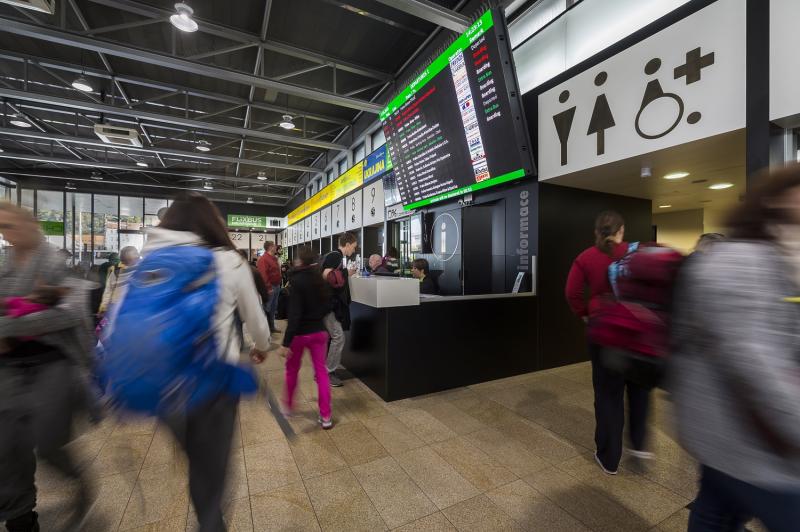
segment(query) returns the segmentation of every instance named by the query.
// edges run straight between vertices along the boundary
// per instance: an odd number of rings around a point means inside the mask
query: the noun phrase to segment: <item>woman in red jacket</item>
[[[624,422],[624,396],[627,387],[629,409],[630,437],[632,445],[631,454],[638,458],[653,458],[650,453],[645,452],[646,422],[649,399],[649,391],[628,382],[620,375],[604,367],[601,358],[601,346],[590,343],[589,350],[591,358],[596,422],[595,437],[596,448],[595,459],[606,474],[616,475],[622,453],[622,445]],[[598,216],[595,223],[595,245],[582,252],[573,262],[566,285],[566,297],[573,313],[588,323],[596,316],[613,296],[608,273],[609,266],[624,256],[628,249],[628,244],[624,242],[624,220],[617,212],[605,211]],[[585,288],[589,291],[588,305],[585,296]]]

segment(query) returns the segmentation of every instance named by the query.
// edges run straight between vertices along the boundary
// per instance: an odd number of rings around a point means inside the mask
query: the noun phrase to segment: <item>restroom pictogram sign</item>
[[[540,181],[558,176],[742,128],[745,124],[745,31],[744,2],[735,0],[730,2],[717,2],[539,95],[538,100],[538,165]],[[720,28],[715,32],[706,31],[708,27]]]

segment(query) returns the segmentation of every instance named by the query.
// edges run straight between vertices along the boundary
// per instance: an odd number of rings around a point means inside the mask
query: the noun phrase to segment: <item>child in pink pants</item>
[[[318,401],[320,416],[320,422],[324,428],[331,428],[325,425],[331,421],[331,395],[328,374],[325,364],[329,337],[327,332],[322,331],[304,335],[295,335],[290,344],[285,366],[286,395],[284,399],[285,408],[291,412],[304,350],[308,349],[314,369],[318,390]]]

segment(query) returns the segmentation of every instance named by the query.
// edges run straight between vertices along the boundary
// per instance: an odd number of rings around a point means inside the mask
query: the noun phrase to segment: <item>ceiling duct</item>
[[[111,126],[104,124],[95,124],[94,129],[95,134],[105,143],[115,145],[133,146],[138,147],[144,147],[139,137],[137,130],[130,128]]]
[[[45,13],[52,15],[55,13],[55,6],[56,0],[0,0],[0,4],[5,4],[21,8],[28,9]]]

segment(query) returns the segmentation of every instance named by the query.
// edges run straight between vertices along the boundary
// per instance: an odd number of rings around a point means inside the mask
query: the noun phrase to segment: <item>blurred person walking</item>
[[[264,311],[266,313],[271,332],[280,332],[275,327],[274,320],[281,288],[282,275],[280,266],[276,255],[277,251],[277,247],[275,243],[271,241],[266,241],[264,245],[265,253],[258,259],[257,266],[262,278],[269,289],[270,295],[267,301],[264,301]]]
[[[316,378],[318,390],[319,422],[323,429],[330,429],[333,425],[331,414],[331,393],[326,361],[328,343],[329,337],[323,321],[329,310],[330,290],[327,284],[319,275],[316,253],[309,246],[303,246],[298,251],[298,263],[292,271],[291,278],[291,290],[288,305],[288,323],[280,355],[286,357],[285,374],[285,392],[283,402],[285,414],[291,415],[294,404],[294,397],[303,355],[305,350],[309,351]]]
[[[691,510],[689,532],[742,530],[749,518],[758,517],[771,532],[797,531],[800,523],[800,310],[800,168],[796,164],[764,178],[764,183],[752,190],[730,219],[730,240],[715,242],[712,248],[689,261],[680,275],[673,321],[673,353],[671,381],[680,441],[701,466],[701,488]]]
[[[596,460],[605,474],[616,475],[623,450],[623,434],[625,418],[624,398],[627,390],[629,417],[629,434],[632,447],[631,454],[639,458],[651,458],[651,454],[645,451],[647,429],[646,425],[649,402],[649,391],[625,380],[624,376],[605,367],[602,357],[602,346],[589,342],[589,351],[591,361],[596,425],[595,430]],[[612,211],[604,211],[595,220],[595,245],[585,250],[574,260],[568,276],[565,292],[567,301],[573,313],[591,326],[591,322],[614,297],[609,278],[609,266],[624,257],[629,249],[629,244],[624,241],[624,221],[621,215]],[[588,287],[588,306],[585,297],[585,287]]]
[[[71,439],[73,421],[79,409],[88,405],[87,375],[91,365],[91,320],[89,308],[89,287],[86,281],[68,278],[62,255],[44,239],[38,223],[28,211],[0,201],[0,233],[12,244],[7,258],[0,267],[0,300],[8,301],[12,298],[31,298],[44,283],[60,292],[53,305],[22,315],[0,317],[0,435],[0,520],[10,532],[39,531],[34,478],[37,458],[52,466],[62,475],[78,483],[69,527],[80,527],[90,504],[90,489],[73,456],[65,446]]]
[[[106,313],[110,305],[118,302],[123,292],[122,288],[125,284],[130,274],[130,269],[136,265],[140,258],[138,250],[132,246],[127,246],[120,251],[118,264],[109,268],[101,302],[99,308],[99,314],[102,315]]]
[[[322,261],[322,276],[331,288],[329,312],[325,317],[324,322],[330,338],[330,344],[326,363],[330,382],[332,387],[340,387],[344,384],[335,372],[340,365],[345,342],[345,332],[350,326],[350,306],[349,276],[355,272],[355,266],[346,268],[346,259],[354,254],[358,244],[355,234],[346,231],[338,237],[338,249],[326,254]]]
[[[224,222],[217,208],[202,195],[192,193],[175,200],[165,214],[159,226],[149,230],[147,243],[144,249],[145,256],[169,247],[194,246],[212,249],[219,291],[212,322],[220,357],[226,364],[235,365],[240,362],[240,344],[235,317],[240,316],[255,344],[251,357],[254,363],[262,363],[270,346],[270,331],[257,295],[250,266],[240,257],[228,236]],[[191,498],[198,518],[201,532],[215,532],[225,530],[221,507],[225,486],[225,480],[239,399],[239,394],[219,391],[194,408],[182,413],[167,416],[164,420],[186,453],[189,461],[189,485]]]

